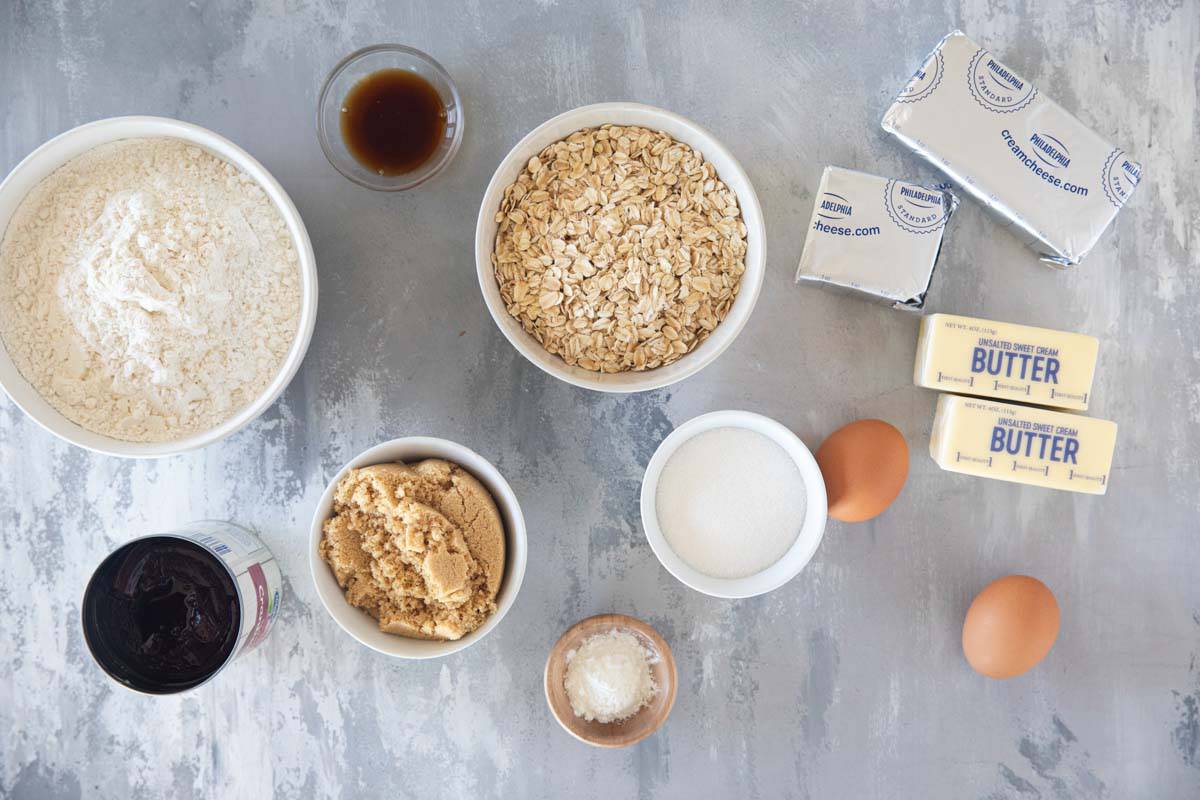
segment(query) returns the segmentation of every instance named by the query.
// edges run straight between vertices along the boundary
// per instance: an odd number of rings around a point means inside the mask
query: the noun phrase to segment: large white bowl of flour
[[[225,249],[215,258],[210,245],[199,261],[213,268],[188,289],[192,296],[184,309],[171,301],[172,277],[155,268],[125,273],[111,268],[112,253],[120,249],[128,262],[130,251],[150,264],[159,250],[195,251],[195,239],[208,243],[212,225],[173,206],[166,210],[142,207],[153,192],[131,192],[105,204],[99,219],[80,218],[80,235],[92,237],[84,269],[76,256],[62,277],[25,294],[22,325],[15,324],[17,305],[0,305],[11,316],[0,321],[6,339],[21,350],[17,359],[0,338],[0,385],[17,406],[45,429],[71,443],[97,452],[126,457],[162,457],[202,447],[232,434],[256,418],[277,399],[297,371],[311,339],[317,307],[317,277],[312,246],[300,215],[282,187],[257,160],[225,138],[199,126],[167,118],[132,116],[102,120],[77,127],[46,142],[18,164],[0,185],[0,242],[5,236],[25,199],[58,171],[86,154],[122,148],[127,140],[178,140],[203,152],[197,157],[208,173],[196,176],[221,189],[220,174],[214,177],[211,156],[235,168],[266,196],[248,210],[269,211],[278,236],[269,245],[287,242],[288,266],[264,265],[252,255],[278,251]],[[129,419],[132,402],[121,393],[138,395],[137,378],[148,394],[157,390],[145,377],[145,351],[162,354],[150,372],[158,388],[182,385],[205,396],[206,415],[165,413],[152,415],[149,422],[139,415],[123,429],[115,429],[94,412],[96,408],[116,407]],[[138,319],[132,336],[121,330],[121,346],[130,349],[130,381],[108,381],[101,392],[91,370],[81,379],[76,357],[58,352],[75,337],[102,344],[115,321],[122,324],[130,306]],[[43,354],[60,361],[64,391],[52,404],[21,371],[36,372],[31,355]],[[214,351],[198,375],[197,362],[185,357],[238,327],[248,302],[257,325],[244,325],[236,350]],[[257,216],[242,232],[240,215],[223,215],[219,232],[262,245]],[[255,297],[237,306],[246,269],[273,270]],[[54,307],[45,313],[47,344],[37,344],[28,306]],[[266,301],[281,283],[286,284],[288,312],[273,319]],[[94,320],[78,312],[79,293],[100,296]],[[157,234],[147,238],[136,225],[147,214],[159,214]],[[80,195],[92,190],[84,175],[79,185],[55,186],[55,191]],[[83,425],[59,410],[72,392],[77,408],[67,408]],[[187,171],[174,164],[174,182],[186,184]],[[8,281],[21,274],[0,263],[0,274]],[[223,304],[231,306],[224,314],[206,312]],[[248,355],[256,346],[265,354],[258,359]],[[252,329],[266,330],[254,342]],[[34,380],[47,383],[44,369]],[[64,226],[58,225],[58,240],[63,240]],[[76,304],[67,314],[58,307]],[[209,418],[214,424],[196,429]]]

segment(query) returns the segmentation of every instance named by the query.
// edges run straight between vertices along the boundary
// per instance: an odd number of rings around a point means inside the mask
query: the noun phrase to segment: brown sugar
[[[336,487],[332,517],[326,521],[319,551],[346,592],[347,600],[379,620],[381,630],[413,638],[455,640],[478,628],[495,610],[495,599],[503,573],[505,554],[504,527],[494,500],[481,483],[457,465],[432,458],[412,465],[392,463],[351,470]]]

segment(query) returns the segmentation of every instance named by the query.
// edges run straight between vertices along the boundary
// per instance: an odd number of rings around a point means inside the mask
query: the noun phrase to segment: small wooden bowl
[[[603,614],[584,619],[566,631],[551,650],[546,664],[544,681],[546,698],[553,715],[565,730],[580,741],[597,747],[618,748],[634,744],[654,733],[665,721],[671,710],[675,699],[677,680],[676,666],[670,646],[654,629],[640,620],[622,614]],[[627,719],[609,723],[585,720],[574,713],[564,686],[568,652],[577,649],[588,637],[614,629],[631,632],[649,649],[658,655],[657,662],[650,665],[657,691],[649,704]]]

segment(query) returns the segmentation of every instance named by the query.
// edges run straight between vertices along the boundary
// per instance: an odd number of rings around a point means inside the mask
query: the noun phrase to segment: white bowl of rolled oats
[[[734,157],[707,131],[685,118],[659,108],[633,103],[604,103],[574,109],[541,124],[520,141],[501,162],[484,194],[476,229],[476,266],[484,301],[501,331],[521,354],[544,371],[571,384],[599,391],[634,392],[664,387],[688,377],[716,359],[736,337],[754,309],[765,271],[765,234],[761,210],[751,182]]]

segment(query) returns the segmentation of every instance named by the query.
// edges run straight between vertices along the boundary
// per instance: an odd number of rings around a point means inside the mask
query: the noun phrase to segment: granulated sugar
[[[740,578],[762,571],[780,559],[793,544],[802,528],[806,511],[806,488],[795,462],[783,448],[764,435],[745,428],[729,427],[702,432],[680,445],[666,462],[657,484],[656,514],[659,526],[671,549],[685,562],[701,573],[718,578]]]

